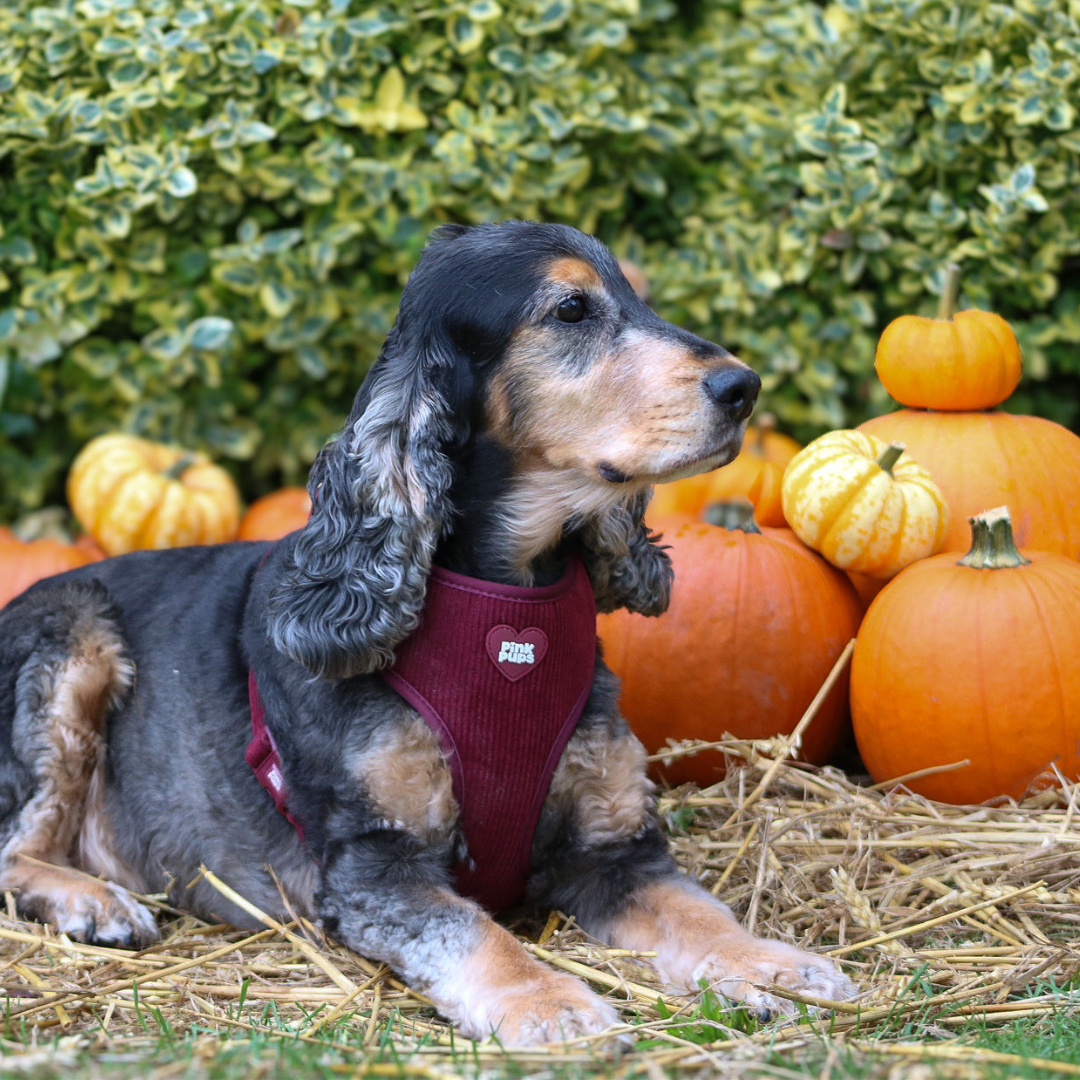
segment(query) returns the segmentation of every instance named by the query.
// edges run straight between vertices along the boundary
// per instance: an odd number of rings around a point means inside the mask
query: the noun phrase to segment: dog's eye
[[[561,299],[554,310],[555,317],[561,321],[568,323],[575,323],[580,321],[585,317],[586,307],[584,299],[579,293]]]

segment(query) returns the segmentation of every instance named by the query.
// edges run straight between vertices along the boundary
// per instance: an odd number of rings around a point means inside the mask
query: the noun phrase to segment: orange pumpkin
[[[91,440],[77,456],[68,475],[68,501],[78,521],[109,556],[137,550],[223,542],[235,538],[239,521],[239,494],[230,476],[203,454],[123,434],[109,434]]]
[[[992,312],[970,310],[954,313],[959,285],[959,267],[949,266],[937,319],[905,314],[889,324],[878,342],[875,365],[881,382],[893,397],[907,406],[939,410],[968,411],[992,408],[1007,400],[1019,382],[1022,366],[1021,351],[1008,322]]]
[[[1060,554],[1016,550],[1007,507],[972,518],[972,547],[964,558],[943,554],[912,564],[882,590],[865,615],[854,653],[851,677],[851,700],[856,739],[865,764],[878,783],[924,769],[969,760],[965,767],[905,781],[917,793],[949,803],[977,803],[1003,794],[1019,798],[1053,761],[1067,778],[1080,778],[1080,564]]]
[[[903,442],[909,455],[929,472],[944,496],[950,512],[950,524],[942,546],[943,551],[966,551],[970,537],[966,519],[988,507],[1008,504],[1018,545],[1080,558],[1080,438],[1060,425],[1040,418],[998,412],[944,413],[903,410],[869,420],[858,428],[887,442]]]
[[[746,740],[791,733],[849,640],[855,635],[861,613],[857,598],[846,577],[800,543],[789,529],[757,528],[747,505],[733,511],[730,504],[717,508],[730,518],[725,526],[674,518],[662,525],[676,572],[671,604],[665,616],[651,619],[619,610],[598,620],[605,660],[622,680],[621,710],[650,753],[664,750],[668,739],[719,740],[726,731]],[[846,680],[839,681],[802,739],[804,758],[821,764],[833,752],[846,717]],[[713,783],[722,775],[723,757],[714,750],[656,767],[656,773],[672,783]]]
[[[308,521],[311,510],[311,501],[306,488],[298,486],[286,487],[255,500],[249,507],[241,519],[237,540],[276,540],[304,526]]]
[[[39,539],[23,542],[6,530],[8,536],[0,536],[0,607],[39,580],[97,560],[94,556],[72,545],[56,539]]]
[[[759,472],[758,476],[746,494],[754,509],[754,517],[760,526],[765,526],[783,528],[787,526],[782,504],[782,484],[785,468],[773,462],[766,461]]]
[[[802,447],[796,440],[775,430],[775,421],[766,414],[754,425],[747,428],[741,451],[731,463],[716,470],[655,487],[647,516],[650,524],[662,518],[682,514],[697,516],[711,503],[748,495],[766,463],[774,463],[781,471]]]
[[[889,579],[875,577],[854,571],[847,571],[847,576],[856,590],[864,611],[868,608],[871,602],[887,583]]]
[[[73,547],[89,555],[91,561],[100,561],[108,557],[104,551],[90,535],[83,534],[75,538],[72,543]]]

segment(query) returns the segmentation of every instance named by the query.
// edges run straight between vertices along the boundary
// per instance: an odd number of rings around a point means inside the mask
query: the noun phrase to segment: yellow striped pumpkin
[[[859,431],[841,430],[828,433],[806,446],[787,466],[782,485],[782,509],[789,524],[803,542],[839,568],[888,579],[914,561],[933,555],[942,545],[948,528],[948,509],[941,492],[925,469],[903,455],[903,444],[890,444]]]
[[[79,523],[110,556],[137,550],[223,542],[236,538],[240,517],[240,497],[230,475],[203,454],[119,433],[96,437],[82,449],[72,466],[67,483],[69,504]]]

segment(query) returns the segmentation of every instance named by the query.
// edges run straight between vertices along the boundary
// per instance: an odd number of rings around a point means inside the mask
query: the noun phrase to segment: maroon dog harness
[[[456,889],[497,913],[522,898],[529,870],[533,836],[555,768],[584,707],[592,684],[596,646],[595,598],[584,564],[575,556],[562,579],[551,586],[532,588],[492,584],[438,568],[431,570],[421,625],[398,649],[394,666],[383,674],[384,681],[421,714],[437,736],[451,771],[469,857],[456,868]],[[280,767],[252,682],[253,737],[247,759],[283,814],[288,800]]]

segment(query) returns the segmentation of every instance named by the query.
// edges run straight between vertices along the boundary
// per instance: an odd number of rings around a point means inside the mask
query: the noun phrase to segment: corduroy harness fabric
[[[421,714],[438,737],[450,769],[469,857],[456,868],[456,888],[496,913],[522,898],[529,870],[533,836],[555,768],[588,698],[594,672],[596,645],[595,599],[584,564],[575,556],[559,583],[537,588],[496,585],[437,568],[431,571],[421,625],[397,650],[394,667],[382,674],[386,682]]]

